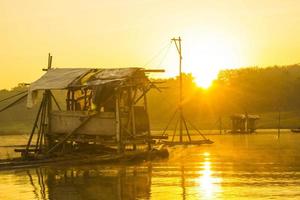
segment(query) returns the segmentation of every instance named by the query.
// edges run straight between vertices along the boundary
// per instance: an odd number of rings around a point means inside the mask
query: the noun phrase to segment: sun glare
[[[184,73],[191,73],[194,78],[195,83],[201,88],[208,89],[211,85],[213,81],[217,79],[220,70],[236,68],[242,66],[245,61],[241,51],[240,41],[233,37],[232,36],[219,33],[216,31],[208,33],[190,34],[182,34],[182,54],[183,58],[182,63],[182,69]],[[166,71],[162,77],[173,77],[178,76],[178,72],[179,60],[178,53],[175,46],[171,46],[170,51],[165,58],[161,58],[158,60],[164,60],[163,67]],[[158,66],[161,64],[160,62]]]
[[[235,68],[241,66],[241,56],[238,55],[236,42],[226,35],[207,34],[202,36],[196,37],[187,37],[183,44],[184,46],[184,62],[186,69],[186,71],[192,73],[195,79],[195,83],[200,87],[205,88],[209,88],[214,80],[216,79],[220,70],[227,68]],[[200,37],[200,39],[194,39]]]
[[[207,72],[209,73],[203,73],[203,74],[195,72],[193,73],[192,71],[193,77],[194,75],[194,80],[197,85],[198,86],[204,89],[208,89],[211,85],[214,79],[215,80],[217,77],[218,72],[214,73],[216,72],[211,73]]]

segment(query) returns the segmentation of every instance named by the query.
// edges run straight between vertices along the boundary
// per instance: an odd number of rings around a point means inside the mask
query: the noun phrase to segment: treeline
[[[11,107],[1,112],[0,113],[0,134],[3,133],[24,133],[29,132],[30,128],[31,129],[34,118],[37,111],[37,108],[33,108],[32,110],[28,110],[26,107],[26,98],[24,98],[24,99]],[[15,101],[23,95],[18,95],[19,94],[27,90],[27,87],[21,84],[20,85],[16,87],[9,90],[4,89],[0,90],[0,100],[2,100],[12,96],[17,95],[17,96],[14,97],[4,101],[0,102],[0,109],[4,108],[5,107],[11,103]]]
[[[218,122],[221,118],[226,128],[230,128],[229,116],[235,113],[259,114],[261,118],[258,125],[261,128],[276,128],[278,123],[278,116],[281,111],[281,127],[285,128],[300,127],[300,65],[290,65],[288,66],[276,66],[264,68],[254,67],[226,70],[220,72],[217,78],[209,89],[205,90],[198,87],[193,81],[193,77],[189,74],[184,76],[184,94],[185,100],[184,107],[186,117],[203,128],[218,128]],[[178,83],[177,79],[166,79],[165,84],[168,88],[161,93],[151,94],[150,99],[152,107],[151,112],[151,117],[157,124],[162,120],[165,124],[166,115],[170,116],[170,110],[174,109],[178,100]]]
[[[261,118],[258,125],[261,128],[276,128],[278,123],[278,114],[281,113],[281,126],[285,128],[291,128],[300,126],[300,65],[291,65],[289,66],[275,66],[264,68],[254,67],[226,70],[220,72],[217,78],[209,89],[201,89],[195,83],[191,74],[184,74],[183,79],[183,84],[184,102],[183,104],[185,117],[195,125],[203,129],[217,129],[221,118],[224,127],[229,130],[230,126],[229,116],[235,113],[259,114]],[[149,111],[153,129],[163,129],[178,106],[179,92],[179,82],[177,77],[175,78],[156,80],[152,82],[159,82],[158,88],[150,91],[148,95]],[[31,128],[37,108],[30,110],[26,109],[25,100],[17,105],[5,111],[0,113],[0,132],[8,132],[13,131],[28,132]],[[26,90],[26,86],[21,85],[11,90],[0,90],[0,100],[17,93]],[[4,107],[9,102],[0,102],[0,109]]]

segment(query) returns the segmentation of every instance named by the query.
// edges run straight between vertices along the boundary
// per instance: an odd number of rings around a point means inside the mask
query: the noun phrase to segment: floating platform
[[[9,170],[16,169],[29,168],[55,164],[56,165],[71,165],[94,164],[103,164],[115,162],[126,162],[142,160],[149,160],[157,158],[168,158],[169,154],[167,149],[154,149],[150,151],[135,150],[137,151],[128,151],[122,154],[115,153],[95,154],[87,154],[79,153],[60,156],[56,157],[46,158],[39,158],[28,160],[29,159],[24,160],[23,158],[18,158],[7,160],[0,160],[0,170]]]
[[[291,129],[291,132],[296,133],[300,133],[300,128],[295,128],[297,129]]]

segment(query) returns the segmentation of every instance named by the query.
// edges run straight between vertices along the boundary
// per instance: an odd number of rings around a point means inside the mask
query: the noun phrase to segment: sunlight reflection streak
[[[214,177],[212,176],[213,172],[211,168],[210,155],[207,151],[203,155],[205,160],[203,163],[202,170],[198,172],[203,176],[200,176],[197,181],[199,185],[198,190],[201,195],[202,196],[206,198],[212,198],[216,196],[216,194],[221,192],[221,189],[220,184],[222,181],[222,179],[217,177]]]

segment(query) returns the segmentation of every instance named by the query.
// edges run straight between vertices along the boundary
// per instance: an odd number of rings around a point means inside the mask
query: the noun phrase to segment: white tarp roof
[[[55,68],[49,70],[39,79],[31,84],[28,91],[27,102],[27,108],[31,108],[35,102],[37,96],[37,92],[38,90],[51,89],[62,89],[66,88],[75,80],[84,74],[91,70],[92,69],[74,68]]]
[[[32,91],[38,90],[51,89],[62,89],[66,88],[75,80],[86,73],[92,69],[72,68],[57,68],[55,69],[51,69],[46,72],[41,78],[31,84],[29,89]]]
[[[132,76],[136,72],[142,68],[118,68],[104,69],[98,68],[100,69],[82,68],[55,68],[49,70],[39,79],[31,84],[29,88],[27,100],[27,108],[31,108],[35,102],[38,90],[57,89],[65,89],[74,84],[76,85],[75,81],[87,74],[92,73],[92,78],[89,76],[88,80],[85,80],[87,85],[95,85],[107,83],[107,82],[120,80],[120,81]]]

